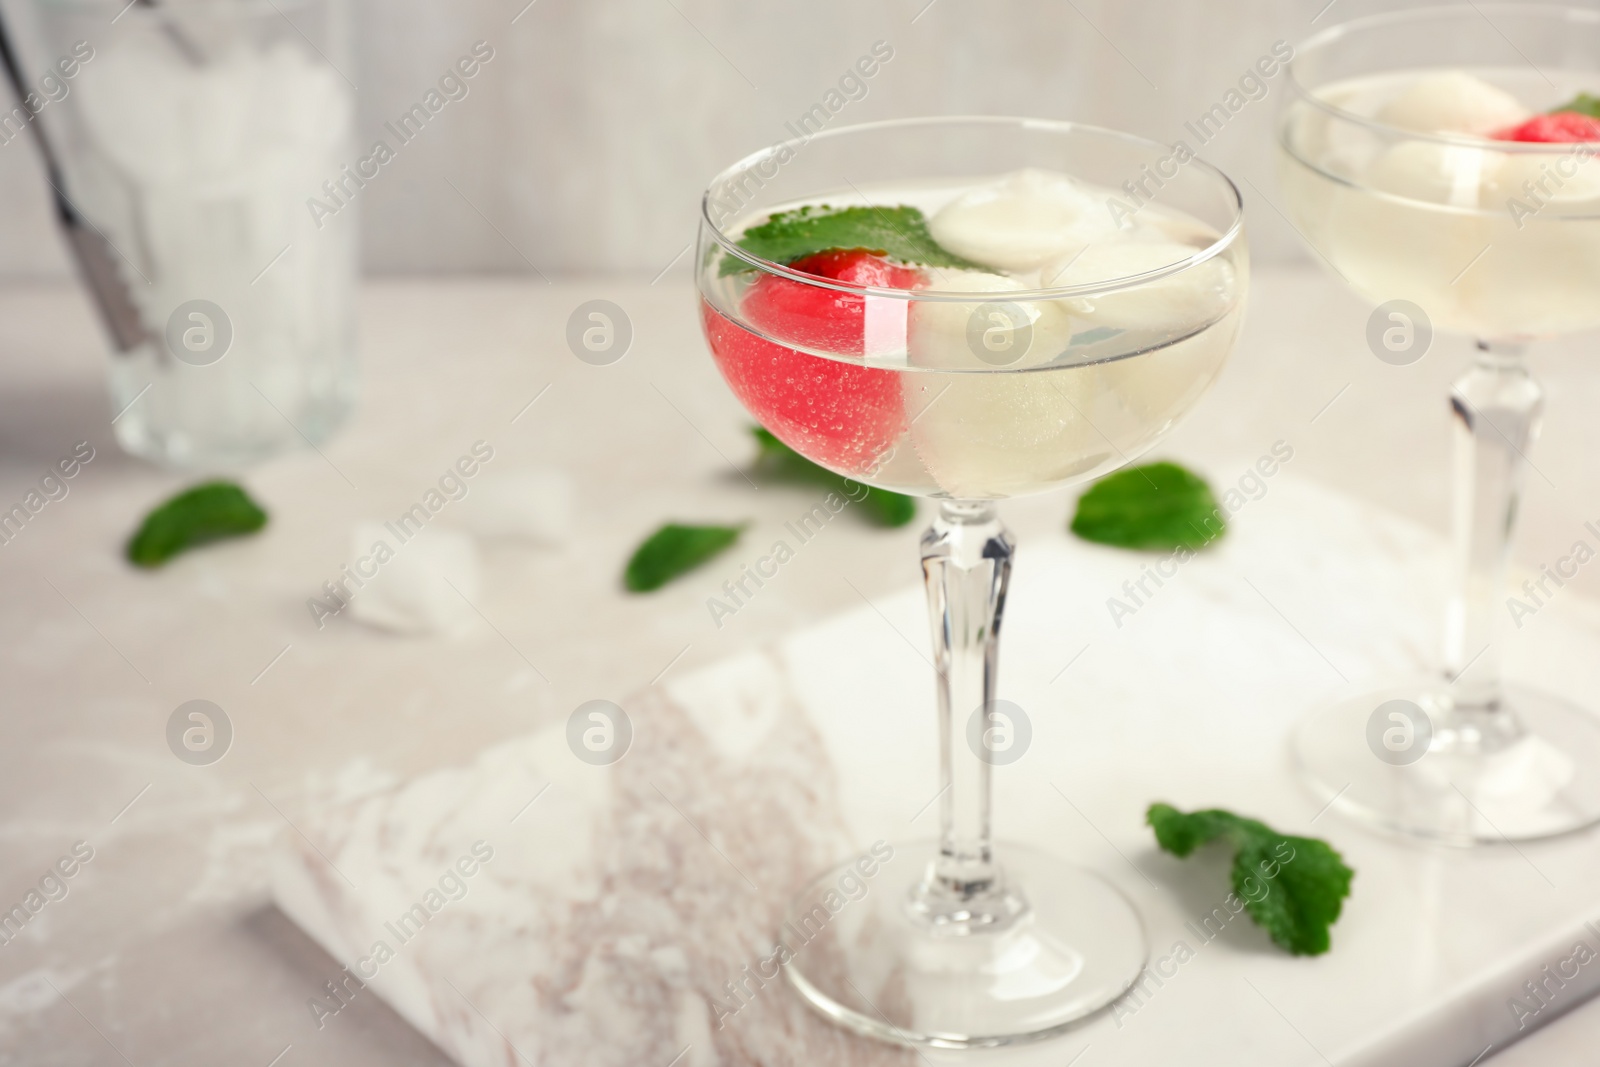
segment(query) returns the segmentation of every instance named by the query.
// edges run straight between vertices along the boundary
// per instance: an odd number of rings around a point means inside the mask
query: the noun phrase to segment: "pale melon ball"
[[[1596,240],[1594,217],[1600,216],[1600,160],[1581,157],[1577,145],[1562,145],[1559,153],[1508,154],[1485,193],[1488,207],[1502,222],[1494,247],[1457,287],[1472,283],[1473,309],[1480,314],[1492,311],[1500,320],[1527,334],[1554,334],[1590,328],[1600,320],[1600,241]]]
[[[910,436],[916,454],[940,489],[957,498],[998,498],[1034,492],[1073,481],[1115,456],[1114,446],[1091,422],[1100,391],[1095,367],[1054,370],[951,373],[914,372],[903,375]]]
[[[1095,364],[1036,365],[959,373],[916,371],[903,375],[911,441],[916,453],[939,488],[955,497],[1005,497],[1071,484],[1120,463],[1143,450],[1198,399],[1231,349],[1240,319],[1243,280],[1231,263],[1215,258],[1176,276],[1130,291],[1093,298],[1038,302],[1070,325],[1072,333],[1108,328],[1182,334],[1215,321],[1210,329],[1147,354]],[[1091,249],[1063,272],[1080,281],[1120,277],[1176,262],[1195,253],[1194,247],[1174,243],[1130,241]]]
[[[1194,406],[1213,380],[1233,348],[1243,316],[1242,295],[1240,303],[1205,330],[1146,354],[1112,361],[1100,366],[1100,386],[1103,391],[1095,418],[1096,424],[1116,441],[1125,454],[1136,455]]]
[[[1516,198],[1529,208],[1539,209],[1539,201],[1560,205],[1563,209],[1600,198],[1600,157],[1581,158],[1577,150],[1579,146],[1573,144],[1570,151],[1562,153],[1507,153],[1488,183],[1487,194],[1498,199]]]
[[[1106,204],[1066,175],[1035,169],[1024,169],[968,191],[936,213],[929,223],[931,234],[940,245],[959,256],[1005,271],[1027,271],[1068,255],[1117,231]]]
[[[914,366],[976,369],[1033,366],[1048,362],[1067,348],[1074,328],[1063,301],[1015,301],[1005,296],[1020,289],[1017,280],[986,272],[949,269],[929,269],[925,288],[937,291],[990,294],[994,297],[971,302],[915,300],[910,307],[907,337],[910,363]]]
[[[1366,183],[1375,189],[1408,199],[1463,208],[1480,207],[1482,186],[1501,166],[1503,155],[1492,150],[1417,141],[1405,141],[1391,146],[1376,159],[1366,175]]]
[[[1532,114],[1513,96],[1481,79],[1461,71],[1441,71],[1421,76],[1379,110],[1375,116],[1380,122],[1406,130],[1422,133],[1454,133],[1484,135],[1522,122]]]
[[[1219,318],[1235,301],[1235,275],[1232,265],[1218,255],[1205,262],[1147,284],[1072,300],[1081,329],[1096,326],[1164,332],[1191,330]],[[1121,241],[1091,246],[1076,258],[1041,272],[1057,287],[1115,280],[1149,272],[1188,259],[1201,250],[1193,246],[1169,241]]]

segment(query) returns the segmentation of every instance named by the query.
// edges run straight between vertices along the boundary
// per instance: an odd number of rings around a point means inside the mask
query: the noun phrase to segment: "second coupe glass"
[[[1499,648],[1508,614],[1506,564],[1522,486],[1543,405],[1543,393],[1523,357],[1528,341],[1600,325],[1600,163],[1585,118],[1549,113],[1600,89],[1600,12],[1536,5],[1476,4],[1398,12],[1333,27],[1304,45],[1288,69],[1293,92],[1280,125],[1280,173],[1290,212],[1313,248],[1358,292],[1385,305],[1375,346],[1406,347],[1426,318],[1436,328],[1477,338],[1478,357],[1449,396],[1456,437],[1454,501],[1455,592],[1446,617],[1443,670],[1436,676],[1397,684],[1315,714],[1300,725],[1293,748],[1302,773],[1330,802],[1356,817],[1403,834],[1458,845],[1541,838],[1584,828],[1600,820],[1600,722],[1585,708],[1501,675]],[[1561,144],[1524,138],[1567,137]]]

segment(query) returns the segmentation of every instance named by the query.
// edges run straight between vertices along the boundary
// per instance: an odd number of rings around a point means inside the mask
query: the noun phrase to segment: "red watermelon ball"
[[[718,367],[742,404],[778,438],[812,461],[849,475],[864,472],[890,448],[906,428],[906,418],[900,382],[893,371],[812,355],[768,340],[731,321],[703,301],[703,326]],[[740,309],[751,325],[770,336],[843,356],[862,356],[866,347],[866,297],[764,273],[746,292]],[[922,273],[861,249],[820,252],[789,264],[792,270],[822,278],[882,288],[913,289],[922,283]]]
[[[1492,135],[1494,139],[1506,141],[1558,143],[1600,142],[1600,120],[1577,112],[1565,111],[1538,115],[1516,126],[1498,131]]]

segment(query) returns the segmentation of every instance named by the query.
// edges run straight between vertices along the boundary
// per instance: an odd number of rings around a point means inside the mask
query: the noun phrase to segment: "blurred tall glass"
[[[117,439],[129,452],[175,468],[235,469],[332,434],[353,406],[359,183],[353,180],[353,98],[342,0],[35,0],[27,10],[28,70],[43,102],[33,117],[60,160],[66,200],[113,249],[112,259],[142,323],[136,344],[111,356],[110,389]]]

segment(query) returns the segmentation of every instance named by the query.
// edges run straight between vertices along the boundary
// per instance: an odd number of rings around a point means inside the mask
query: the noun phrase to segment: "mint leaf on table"
[[[766,474],[775,480],[826,486],[853,502],[873,524],[886,527],[900,527],[914,519],[916,509],[915,498],[866,485],[835,473],[808,460],[785,444],[769,431],[761,427],[751,427],[759,448],[754,469],[759,474]]]
[[[195,486],[171,498],[150,512],[126,545],[126,557],[136,565],[148,568],[158,567],[183,551],[212,541],[255,533],[267,523],[267,515],[239,485],[225,481],[214,481]]]
[[[783,265],[815,253],[836,249],[862,249],[914,265],[986,269],[943,248],[933,238],[922,210],[910,206],[884,207],[860,206],[841,208],[809,206],[775,213],[764,222],[746,230],[736,243],[760,258]],[[733,256],[724,256],[720,269],[722,276],[755,269],[753,265]]]
[[[1600,119],[1600,97],[1589,93],[1580,92],[1574,99],[1556,108],[1552,109],[1552,113],[1567,112],[1574,112],[1588,116],[1592,118]]]
[[[1134,549],[1157,550],[1185,548],[1198,549],[1223,536],[1227,521],[1209,485],[1201,477],[1174,463],[1164,461],[1124,469],[1099,480],[1079,498],[1070,530],[1087,541]]]
[[[693,525],[669,523],[660,527],[635,550],[625,569],[624,584],[631,592],[649,592],[694,569],[725,550],[737,540],[745,526]]]
[[[1322,840],[1282,834],[1261,822],[1215,808],[1186,814],[1162,802],[1150,805],[1146,818],[1161,848],[1182,859],[1207,842],[1220,839],[1235,849],[1231,877],[1232,887],[1255,922],[1264,928],[1275,943],[1294,955],[1320,955],[1330,948],[1329,927],[1338,919],[1354,873],[1331,846]]]

